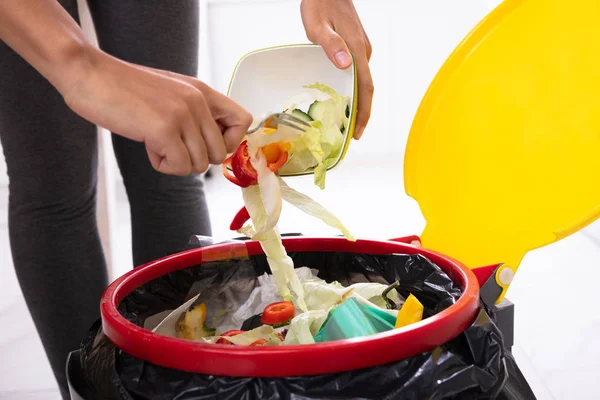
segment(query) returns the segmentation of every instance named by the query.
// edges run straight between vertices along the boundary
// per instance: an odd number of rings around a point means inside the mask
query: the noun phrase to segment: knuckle
[[[253,117],[251,113],[245,110],[242,113],[241,117],[241,121],[243,125],[245,132],[249,128],[253,121]]]
[[[343,39],[341,37],[334,33],[330,33],[323,39],[323,43],[326,45],[332,45],[330,46],[336,45],[340,45],[343,43]]]
[[[184,119],[189,115],[189,109],[186,103],[182,101],[174,102],[171,106],[167,115],[164,120],[165,124],[167,125],[170,130],[174,129],[179,126]]]
[[[183,92],[182,96],[186,104],[196,107],[201,104],[205,103],[206,101],[204,94],[198,89],[188,84]]]
[[[168,140],[175,131],[176,133],[176,119],[172,113],[171,113],[159,121],[156,125],[156,136],[164,143],[165,139]]]
[[[319,39],[319,35],[317,30],[311,28],[306,30],[306,36],[309,41],[313,43],[317,43],[318,39]]]

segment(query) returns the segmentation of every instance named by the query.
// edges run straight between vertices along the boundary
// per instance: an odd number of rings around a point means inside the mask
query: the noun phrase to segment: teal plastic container
[[[382,310],[365,305],[359,302],[354,298],[349,298],[340,305],[331,310],[328,317],[315,337],[315,342],[323,342],[353,338],[371,335],[387,331],[393,329],[395,325],[395,318],[391,315]]]

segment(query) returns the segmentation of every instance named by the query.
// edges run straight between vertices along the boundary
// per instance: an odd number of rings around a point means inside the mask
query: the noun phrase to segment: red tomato
[[[286,301],[281,302],[273,303],[265,307],[262,315],[261,320],[264,324],[271,325],[275,325],[283,323],[293,318],[295,313],[295,309],[293,303]]]
[[[235,336],[239,334],[246,332],[242,330],[231,330],[219,335],[228,337]],[[223,344],[232,345],[233,343],[223,338],[221,338],[217,340],[216,344]]]

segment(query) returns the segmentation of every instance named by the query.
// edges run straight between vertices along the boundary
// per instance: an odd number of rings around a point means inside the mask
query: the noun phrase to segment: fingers
[[[209,166],[209,161],[211,158],[210,151],[207,147],[205,140],[200,130],[196,124],[192,123],[183,130],[182,139],[191,160],[191,172],[198,174],[205,172]]]
[[[330,25],[326,24],[326,25],[319,27],[316,32],[307,31],[307,36],[312,42],[321,46],[324,50],[331,62],[337,67],[341,69],[346,69],[352,65],[352,58],[350,54],[350,51],[342,37],[333,30]]]
[[[198,93],[188,93],[188,103],[193,104],[192,108],[195,112],[197,123],[206,144],[210,164],[222,164],[227,154],[235,151],[243,139],[253,120],[252,115],[238,104],[226,96],[214,90],[204,83],[192,77],[171,72],[151,69],[153,72],[166,75],[173,79],[184,82],[194,88],[204,96],[202,100],[196,99]]]
[[[209,164],[221,164],[225,159],[227,155],[226,147],[224,141],[220,128],[216,122],[207,103],[207,99],[201,91],[193,87],[188,96],[188,101],[190,108],[195,120],[195,126],[188,126],[184,133],[184,141],[191,146],[195,146],[189,151],[196,151],[200,153],[198,146],[204,146],[204,154],[198,154],[198,158],[194,158],[194,154],[190,153],[194,162],[195,172],[205,172],[208,168]]]
[[[152,144],[147,143],[146,147],[150,162],[155,170],[161,173],[172,175],[185,176],[190,174],[192,170],[192,163],[186,147],[182,140],[174,140],[169,146],[161,148],[161,152],[154,151]]]
[[[360,22],[351,27],[343,26],[336,32],[331,24],[316,13],[310,3],[303,3],[302,16],[308,39],[312,42],[319,45],[323,48],[331,62],[339,68],[344,69],[352,65],[351,51],[354,56],[358,81],[358,109],[354,139],[360,139],[370,118],[374,87],[369,65],[369,61],[372,53],[372,46]]]
[[[358,78],[358,108],[355,133],[354,134],[354,138],[358,140],[362,136],[370,118],[371,112],[372,102],[374,91],[374,86],[366,54],[356,57],[356,67]]]
[[[366,52],[367,60],[370,61],[372,54],[372,46],[370,41],[366,33],[363,29],[364,41],[365,39]]]

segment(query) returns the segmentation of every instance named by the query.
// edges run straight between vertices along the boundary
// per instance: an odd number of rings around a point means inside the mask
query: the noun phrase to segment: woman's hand
[[[64,85],[63,95],[70,108],[84,118],[117,134],[145,144],[151,164],[157,171],[168,174],[182,175],[205,172],[210,164],[221,164],[229,153],[234,152],[241,141],[252,121],[252,116],[238,104],[194,78],[173,73],[144,67],[123,62],[95,49],[89,49],[90,55],[89,67],[81,69],[81,76],[75,77],[70,85]]]
[[[0,38],[24,58],[61,93],[70,107],[78,114],[89,121],[135,141],[144,142],[153,167],[161,173],[186,175],[192,172],[201,173],[207,170],[209,163],[220,164],[229,152],[233,152],[241,141],[252,121],[251,115],[236,103],[193,78],[125,63],[91,46],[80,27],[56,0],[21,0],[17,2],[0,2]]]
[[[369,66],[372,49],[370,42],[358,16],[352,0],[302,0],[301,7],[302,20],[309,40],[322,46],[330,59],[339,68],[344,69],[351,66],[352,60],[348,50],[354,55],[355,59],[359,85],[358,90],[358,110],[355,135],[355,140],[360,138],[368,122],[370,115],[374,88]]]

